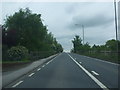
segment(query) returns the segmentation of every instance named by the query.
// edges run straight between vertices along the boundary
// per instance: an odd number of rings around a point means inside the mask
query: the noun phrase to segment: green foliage
[[[26,47],[29,51],[29,52],[37,52],[37,54],[31,56],[36,57],[44,57],[49,56],[56,53],[62,52],[63,50],[62,46],[58,43],[56,39],[51,32],[49,34],[47,28],[47,27],[43,25],[41,17],[41,14],[38,14],[32,13],[32,11],[27,8],[25,9],[21,9],[17,12],[16,12],[12,15],[7,17],[5,23],[2,28],[2,39],[3,45],[7,46],[10,50],[9,53],[9,57],[13,58],[18,56],[19,55],[14,53],[14,56],[12,52],[15,52],[15,47],[13,46],[22,46]],[[10,49],[11,47],[12,49],[12,50]],[[32,55],[30,53],[28,54]],[[42,52],[44,53],[41,53]]]
[[[15,46],[17,47],[13,47],[11,48],[7,51],[9,59],[14,61],[15,60],[21,60],[28,59],[27,55],[28,57],[28,49],[23,46]]]
[[[119,60],[120,54],[119,56],[120,52],[119,50],[120,45],[120,41],[117,41],[113,39],[112,40],[108,40],[105,45],[95,45],[95,43],[92,47],[88,44],[90,43],[87,43],[83,45],[81,42],[82,41],[79,36],[75,36],[74,40],[72,41],[73,45],[73,47],[75,48],[71,49],[71,53],[72,52],[80,54],[89,56],[102,59],[109,60],[113,62],[120,62],[120,58]]]
[[[117,43],[119,45],[120,43],[120,41],[117,41],[113,39],[112,40],[108,40],[106,43],[106,47],[111,51],[116,51],[118,49],[116,48],[120,46],[118,46],[117,47]]]
[[[16,44],[11,45],[11,46],[16,45],[21,45],[26,47],[30,50],[36,50],[40,49],[39,44],[41,44],[43,40],[44,40],[47,33],[47,30],[45,26],[44,27],[41,19],[41,15],[39,14],[32,14],[32,12],[27,8],[25,9],[20,9],[18,13],[17,11],[14,15],[8,17],[6,20],[5,27],[7,28],[7,36],[6,37],[13,37],[12,33],[10,36],[10,33],[8,33],[9,32],[14,32],[12,31],[17,32],[13,35],[15,36],[17,36],[13,39],[17,39]],[[7,41],[9,41],[9,38],[8,39]],[[15,42],[14,40],[13,42]]]
[[[82,42],[82,40],[77,34],[74,39],[73,41],[72,39],[73,46],[74,48],[70,51],[77,53],[83,53],[87,51],[87,53],[90,49],[91,48],[88,42],[87,43],[83,45]]]
[[[75,53],[79,51],[80,49],[81,51],[82,46],[82,42],[81,44],[82,40],[81,39],[77,34],[74,39],[73,41],[72,39],[73,47],[74,47],[74,51]]]

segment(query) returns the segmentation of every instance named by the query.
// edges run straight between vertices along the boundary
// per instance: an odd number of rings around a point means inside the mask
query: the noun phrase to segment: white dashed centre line
[[[28,76],[30,77],[34,75],[36,73],[32,73]]]
[[[20,81],[11,87],[13,87],[13,88],[17,86],[23,82],[24,81]]]
[[[49,64],[49,62],[46,63]]]
[[[81,64],[82,64],[82,62],[78,62]]]
[[[44,67],[45,67],[45,65],[41,66]]]
[[[93,74],[98,76],[99,74],[94,71],[91,71]]]
[[[38,69],[36,70],[39,71],[42,69],[40,68]]]

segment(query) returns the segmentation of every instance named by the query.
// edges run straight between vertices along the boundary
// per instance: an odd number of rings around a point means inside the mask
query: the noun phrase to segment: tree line
[[[7,17],[5,20],[5,24],[3,25],[2,26],[2,42],[3,60],[9,59],[7,58],[6,57],[7,54],[9,57],[14,57],[10,59],[13,60],[13,59],[17,60],[14,58],[19,56],[20,60],[24,58],[20,58],[20,56],[24,56],[29,55],[34,57],[36,56],[41,58],[49,56],[54,54],[59,53],[63,51],[62,45],[59,43],[58,42],[51,32],[49,34],[48,31],[47,26],[43,25],[42,19],[41,18],[41,14],[32,13],[32,11],[28,8],[24,9],[20,9],[17,13],[16,11],[13,15]],[[28,54],[24,55],[22,55],[26,53]]]
[[[112,39],[112,40],[105,41],[107,42],[103,45],[95,45],[95,44],[92,46],[90,46],[88,42],[83,45],[82,43],[82,39],[77,35],[73,38],[72,42],[73,44],[73,49],[71,49],[71,52],[80,54],[85,55],[86,55],[102,59],[104,59],[108,60],[109,59],[113,61],[117,62],[119,58],[120,51],[119,46],[120,48],[120,41]]]

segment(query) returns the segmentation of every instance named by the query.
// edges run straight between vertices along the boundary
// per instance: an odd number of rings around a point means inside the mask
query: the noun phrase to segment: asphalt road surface
[[[7,88],[101,88],[106,90],[110,88],[118,88],[118,65],[113,63],[105,62],[101,60],[90,58],[85,56],[77,55],[79,54],[67,53],[63,52],[53,59],[41,66],[36,69],[35,70],[20,78],[6,87]]]

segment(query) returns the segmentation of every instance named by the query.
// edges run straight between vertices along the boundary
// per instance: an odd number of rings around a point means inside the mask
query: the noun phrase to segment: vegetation
[[[119,56],[120,52],[120,48],[119,50],[120,45],[120,41],[117,41],[113,39],[112,40],[108,40],[105,45],[95,45],[95,44],[92,46],[91,47],[87,41],[87,43],[83,45],[82,42],[82,40],[77,34],[72,41],[73,45],[74,48],[70,50],[72,51],[70,52],[77,53],[83,55],[89,56],[105,60],[107,60],[118,63],[120,62],[120,54]]]
[[[47,28],[42,22],[41,15],[42,14],[37,14],[33,13],[28,8],[24,9],[20,9],[17,13],[16,11],[13,15],[7,17],[5,21],[5,23],[2,27],[2,50],[3,54],[2,58],[3,61],[8,60],[12,60],[10,61],[28,59],[28,57],[31,61],[34,57],[34,60],[46,57],[54,54],[59,53],[63,51],[62,45],[58,43],[56,39],[51,32],[49,34]],[[28,54],[30,55],[27,55]]]
[[[14,47],[11,47],[7,52],[9,59],[9,60],[13,61],[11,60],[20,60],[18,61],[25,59],[25,60],[29,58],[27,58],[28,54],[28,49],[22,46],[18,46]]]

